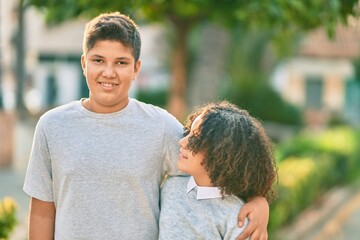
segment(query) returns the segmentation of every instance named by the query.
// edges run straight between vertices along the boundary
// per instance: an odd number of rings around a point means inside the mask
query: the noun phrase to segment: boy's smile
[[[106,90],[111,90],[117,86],[119,86],[119,84],[113,83],[100,82],[99,84]]]
[[[98,40],[95,44],[87,53],[83,55],[81,61],[84,74],[86,78],[90,93],[89,99],[84,101],[84,107],[94,112],[101,113],[109,113],[119,111],[128,105],[128,94],[132,81],[136,78],[141,66],[141,62],[139,61],[135,63],[131,48],[124,45],[121,42],[108,40]]]

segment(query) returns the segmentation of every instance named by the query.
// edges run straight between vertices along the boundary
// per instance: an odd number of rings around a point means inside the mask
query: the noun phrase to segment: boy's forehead
[[[105,54],[118,55],[130,57],[133,57],[132,53],[132,49],[130,46],[126,45],[119,41],[111,40],[99,40],[94,43],[94,45],[88,51],[91,55],[96,54],[100,55]]]
[[[131,49],[131,48],[128,44],[124,44],[123,42],[119,40],[107,39],[99,39],[95,41],[93,45],[89,50],[91,50],[91,49],[99,46],[100,44],[102,48],[103,47],[107,47],[105,46],[112,47],[115,45],[118,45],[122,47],[123,48],[127,48]]]

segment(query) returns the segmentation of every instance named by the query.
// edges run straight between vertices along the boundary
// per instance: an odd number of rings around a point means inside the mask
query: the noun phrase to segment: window
[[[360,122],[360,80],[353,79],[349,79],[346,83],[345,102],[345,115],[349,121],[355,123],[359,124]]]
[[[306,78],[306,107],[309,108],[316,109],[320,109],[322,106],[323,85],[323,79],[319,76],[309,76],[307,77]]]

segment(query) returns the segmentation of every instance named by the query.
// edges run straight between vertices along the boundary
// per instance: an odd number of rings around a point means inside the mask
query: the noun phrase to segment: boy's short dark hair
[[[137,26],[133,20],[127,16],[123,15],[118,12],[114,12],[112,13],[105,13],[98,16],[94,18],[86,24],[84,33],[83,44],[83,53],[86,54],[90,49],[94,47],[95,43],[100,40],[112,40],[120,42],[126,46],[132,48],[132,54],[134,57],[136,63],[139,60],[141,47],[141,39],[139,31]]]
[[[205,158],[202,163],[204,167],[207,171],[213,185],[221,189],[222,194],[232,194],[242,198],[246,199],[256,196],[263,196],[270,202],[276,195],[276,191],[274,188],[274,182],[277,181],[277,173],[275,160],[273,156],[273,146],[260,122],[253,117],[249,115],[247,111],[238,108],[229,102],[224,101],[217,103],[212,103],[199,108],[190,115],[185,126],[186,134],[190,129],[192,123],[198,115],[202,115],[202,122],[189,139],[188,148],[195,153],[200,152],[205,152]]]

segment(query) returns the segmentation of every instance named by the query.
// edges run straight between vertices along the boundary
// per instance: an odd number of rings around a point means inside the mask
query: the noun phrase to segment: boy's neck
[[[129,98],[126,99],[123,103],[113,107],[105,107],[97,104],[89,98],[87,98],[82,101],[82,103],[83,107],[92,112],[104,114],[117,112],[123,109],[127,106],[129,102]]]

